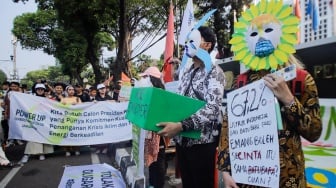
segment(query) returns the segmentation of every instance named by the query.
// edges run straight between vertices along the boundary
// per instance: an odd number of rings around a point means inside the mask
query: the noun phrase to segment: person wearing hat
[[[152,186],[156,188],[163,188],[164,184],[166,171],[167,167],[166,163],[165,150],[169,142],[169,141],[154,132],[150,131],[146,131],[145,145],[144,150],[145,161],[145,165],[148,169],[149,186]],[[165,89],[160,70],[156,67],[152,66],[152,67],[147,68],[144,72],[139,74],[140,80],[136,82],[134,87],[154,87],[158,88]]]
[[[53,145],[46,144],[29,141],[28,141],[25,147],[24,155],[22,159],[21,158],[21,163],[27,163],[31,155],[39,155],[39,160],[45,160],[45,154],[49,154],[54,152]],[[39,83],[35,85],[35,96],[40,97],[46,97],[45,94],[45,92],[47,89],[45,85],[46,84]]]
[[[105,84],[101,83],[97,85],[98,95],[97,93],[96,100],[99,101],[113,100],[113,98],[109,95],[107,94],[107,90]]]
[[[98,92],[95,98],[96,101],[114,101],[112,97],[111,96],[107,94],[107,92],[105,84],[101,83],[97,85],[97,88]],[[108,144],[97,144],[99,145],[95,145],[96,151],[97,154],[101,153],[103,154],[107,154],[108,150]]]
[[[274,121],[269,126],[275,125],[275,132],[271,133],[266,130],[264,134],[272,137],[272,142],[256,142],[256,138],[265,136],[254,130],[251,126],[255,125],[264,131],[262,124],[266,119],[258,122],[248,123],[240,128],[254,131],[240,132],[240,138],[232,137],[235,131],[231,128],[241,126],[240,122],[244,122],[244,119],[235,119],[239,116],[243,118],[253,117],[250,112],[255,111],[251,107],[240,115],[228,116],[230,110],[235,111],[231,108],[225,109],[218,149],[218,169],[223,180],[224,186],[229,188],[279,187],[294,187],[303,188],[310,187],[307,182],[307,177],[317,177],[318,172],[310,174],[305,166],[305,156],[301,143],[303,139],[312,143],[318,140],[323,132],[322,109],[319,102],[318,88],[312,75],[304,69],[304,65],[295,55],[295,47],[297,43],[297,29],[301,21],[292,12],[292,7],[280,1],[261,1],[245,11],[242,15],[250,15],[254,13],[252,17],[242,16],[234,27],[235,32],[230,41],[235,60],[248,69],[236,77],[231,89],[235,90],[253,82],[263,83],[263,89],[267,88],[274,98],[266,105],[277,103],[278,112]],[[278,72],[286,72],[291,69],[297,78],[289,81],[285,80],[286,76]],[[260,147],[259,153],[261,157],[247,157],[256,147]],[[240,103],[248,106],[252,103],[250,95]],[[271,157],[264,157],[266,148],[273,152]],[[335,182],[335,170],[330,177],[329,181]],[[327,177],[323,187],[335,187],[335,184],[328,186]],[[268,116],[270,112],[265,112],[267,108],[260,112]],[[251,143],[249,138],[255,138]],[[233,122],[239,122],[235,126]],[[274,7],[281,7],[280,10]],[[248,92],[253,90],[243,90]],[[242,99],[237,96],[237,100]],[[267,181],[257,181],[262,179]],[[269,145],[271,143],[276,145]]]

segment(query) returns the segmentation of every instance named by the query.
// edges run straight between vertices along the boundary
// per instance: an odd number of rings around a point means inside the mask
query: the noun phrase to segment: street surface
[[[0,188],[57,188],[59,184],[62,177],[65,166],[70,166],[85,165],[101,163],[106,163],[116,168],[118,168],[114,160],[113,149],[111,148],[107,154],[96,154],[93,149],[87,146],[81,146],[81,155],[76,157],[73,153],[70,157],[65,157],[65,154],[60,147],[55,147],[55,151],[53,154],[47,155],[45,160],[41,161],[38,158],[38,156],[34,156],[30,157],[28,163],[12,168],[0,168]],[[24,152],[25,144],[23,145],[17,145],[6,148],[6,154],[9,159],[14,162],[18,163],[21,159]],[[167,180],[174,172],[173,162],[171,159],[169,162],[169,166],[167,170]],[[166,181],[165,188],[171,187]]]
[[[0,188],[57,188],[60,182],[65,166],[69,166],[86,165],[100,163],[106,163],[111,165],[113,163],[110,154],[95,154],[95,152],[91,152],[89,147],[83,146],[81,150],[81,155],[77,156],[73,155],[69,157],[65,157],[65,153],[59,148],[53,154],[47,155],[45,161],[40,161],[37,156],[32,156],[27,163],[14,168],[8,169],[0,169]],[[23,155],[25,145],[16,145],[6,149],[6,154],[9,159],[14,162],[19,162]]]

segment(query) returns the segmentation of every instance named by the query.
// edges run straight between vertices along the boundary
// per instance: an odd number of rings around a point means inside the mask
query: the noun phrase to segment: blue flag
[[[309,0],[308,5],[306,10],[307,14],[309,14],[312,20],[312,26],[314,31],[316,31],[318,29],[318,25],[320,24],[319,12],[318,1],[316,0]]]

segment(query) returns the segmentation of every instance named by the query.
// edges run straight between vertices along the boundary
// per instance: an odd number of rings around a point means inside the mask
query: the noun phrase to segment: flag
[[[192,29],[194,25],[194,15],[193,4],[192,0],[188,0],[187,5],[184,11],[183,16],[180,32],[178,39],[178,44],[183,45],[184,47],[186,39],[187,35]]]
[[[167,31],[165,48],[164,57],[163,76],[164,83],[165,82],[169,82],[173,81],[173,74],[172,76],[173,70],[173,64],[170,63],[170,61],[173,57],[174,45],[174,21],[173,6],[174,5],[170,4],[170,10],[169,14]]]
[[[312,26],[314,31],[316,31],[318,28],[318,26],[320,22],[319,13],[318,0],[309,0],[307,8],[307,12],[310,16],[312,20]]]
[[[301,13],[300,4],[299,0],[294,0],[294,13],[297,18],[301,21]],[[300,34],[300,28],[297,33],[297,42],[300,43],[300,37],[301,39]]]

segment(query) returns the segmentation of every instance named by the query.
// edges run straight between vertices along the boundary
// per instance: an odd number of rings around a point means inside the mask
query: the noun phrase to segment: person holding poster
[[[233,85],[234,89],[253,82],[263,79],[265,86],[271,90],[275,97],[274,102],[275,109],[279,109],[274,128],[277,134],[273,139],[278,139],[278,148],[279,167],[272,169],[258,169],[253,166],[257,162],[261,162],[266,163],[267,158],[275,157],[270,153],[262,153],[254,158],[241,153],[235,153],[232,151],[239,147],[243,147],[247,148],[253,146],[263,147],[264,142],[260,142],[256,139],[261,135],[251,135],[251,124],[242,121],[238,122],[233,119],[228,119],[227,114],[233,110],[228,101],[227,113],[224,117],[219,145],[218,168],[222,172],[225,188],[252,187],[298,187],[302,188],[306,187],[305,164],[301,143],[301,136],[312,143],[320,137],[322,129],[322,124],[320,116],[320,109],[318,97],[317,87],[311,75],[303,69],[303,64],[298,61],[293,54],[295,51],[294,46],[296,42],[296,32],[298,28],[299,21],[295,16],[291,15],[292,11],[290,7],[282,4],[282,1],[272,0],[270,1],[263,1],[247,10],[235,25],[235,31],[230,43],[235,54],[235,58],[250,69],[239,76]],[[239,125],[241,132],[237,134],[246,134],[250,138],[249,143],[239,143],[229,138],[236,134],[231,131]],[[267,175],[275,172],[279,170],[280,177],[277,177],[279,182],[269,185],[262,179]],[[285,74],[279,74],[281,70],[290,72],[294,64],[296,68],[296,78],[292,81],[287,81]],[[236,165],[230,165],[238,160],[251,161],[252,165],[245,169],[239,169]],[[233,179],[233,176],[242,172],[246,174],[247,183],[240,181],[235,181],[240,178]],[[258,179],[248,179],[251,175],[258,174]],[[249,106],[243,115],[247,113],[251,113],[252,107]],[[256,129],[268,124],[258,124],[253,126]],[[239,103],[244,106],[244,102],[248,102],[246,96],[246,100]],[[304,75],[302,81],[299,80],[300,75]],[[260,15],[255,15],[251,12],[256,12]],[[247,26],[245,28],[239,27],[243,25]],[[254,15],[248,19],[249,15]],[[240,48],[237,46],[245,46]]]
[[[98,92],[96,96],[95,95],[95,100],[98,101],[114,101],[112,97],[111,96],[107,94],[107,88],[105,84],[103,83],[101,83],[97,85]],[[94,146],[96,148],[96,152],[97,154],[101,153],[103,154],[107,154],[108,150],[108,144],[99,144]]]
[[[75,89],[72,85],[68,85],[65,90],[66,92],[66,96],[62,98],[60,102],[64,105],[75,105],[83,102],[81,100],[79,97],[75,96]],[[74,151],[76,156],[79,156],[80,154],[80,146],[64,146],[65,152],[65,156],[67,157],[71,156],[71,151]]]
[[[224,73],[219,66],[212,64],[210,53],[213,50],[216,43],[216,38],[213,30],[208,27],[201,26],[192,31],[188,36],[188,41],[186,44],[186,52],[188,57],[192,58],[192,65],[186,69],[182,68],[181,77],[177,92],[182,95],[205,101],[206,105],[188,118],[179,122],[162,122],[157,125],[164,128],[158,133],[162,136],[173,137],[176,144],[176,152],[181,174],[182,184],[184,188],[210,188],[214,187],[215,158],[219,128],[218,123],[222,121],[222,116],[221,112],[225,81]],[[201,135],[199,139],[194,139],[180,136],[179,133],[183,131],[189,131],[192,130],[200,131]]]
[[[15,145],[14,141],[18,142],[17,143],[17,144],[22,145],[23,143],[19,140],[17,140],[9,139],[9,130],[11,126],[9,122],[10,118],[10,110],[11,104],[10,106],[11,94],[14,92],[20,92],[20,83],[17,81],[14,81],[10,82],[10,88],[6,93],[4,100],[4,120],[2,123],[2,127],[4,131],[4,138],[6,143],[5,146],[6,147],[14,146]]]
[[[58,82],[54,84],[54,90],[53,94],[52,99],[60,102],[62,98],[66,97],[65,96],[63,92],[64,92],[64,84],[60,82]]]
[[[24,155],[22,159],[21,158],[21,163],[27,163],[31,155],[39,155],[39,160],[45,160],[45,154],[53,153],[54,151],[53,145],[45,144],[34,142],[28,141],[25,147]],[[35,95],[38,97],[46,97],[45,94],[46,88],[44,84],[39,83],[35,85]]]

